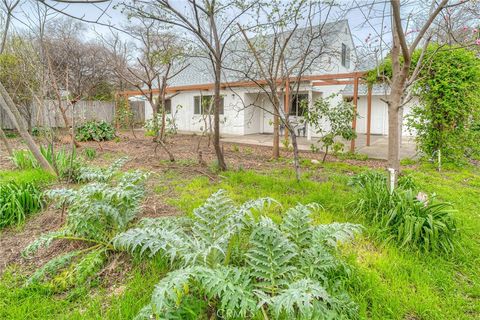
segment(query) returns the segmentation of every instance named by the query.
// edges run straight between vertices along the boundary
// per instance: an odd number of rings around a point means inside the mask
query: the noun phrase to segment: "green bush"
[[[262,213],[263,207],[277,202],[269,198],[249,201],[238,207],[220,190],[214,194],[200,207],[194,210],[193,217],[144,219],[137,228],[131,229],[117,236],[113,242],[115,248],[142,255],[162,255],[170,261],[173,269],[156,285],[151,302],[140,313],[139,317],[151,319],[159,316],[169,319],[177,317],[182,308],[184,299],[195,297],[207,299],[212,314],[216,314],[223,319],[358,319],[358,309],[345,292],[345,281],[348,277],[348,266],[336,256],[337,243],[351,240],[362,226],[346,223],[335,223],[323,225],[313,225],[311,210],[320,208],[318,204],[301,205],[288,209],[281,224],[277,224]],[[206,317],[205,310],[198,318]]]
[[[388,242],[393,242],[402,247],[408,247],[422,251],[437,251],[450,252],[454,250],[455,236],[457,232],[456,222],[452,214],[453,210],[451,204],[443,202],[437,202],[434,195],[430,197],[423,193],[415,191],[416,187],[412,179],[408,176],[399,180],[399,187],[392,192],[388,190],[386,177],[382,174],[375,172],[369,172],[358,175],[352,179],[351,183],[359,187],[358,190],[359,196],[355,203],[355,213],[363,216],[372,223],[378,225],[378,236]]]
[[[59,230],[42,235],[25,248],[23,255],[29,257],[42,247],[48,247],[55,239],[65,239],[71,241],[80,241],[88,246],[84,246],[82,250],[72,251],[57,257],[49,261],[32,275],[27,282],[28,285],[43,283],[53,290],[62,290],[84,282],[101,269],[107,259],[109,251],[113,250],[111,243],[112,238],[121,232],[125,231],[130,221],[132,221],[140,211],[140,204],[144,195],[144,182],[147,177],[146,173],[136,172],[127,173],[120,177],[117,183],[106,183],[94,182],[86,185],[77,190],[71,189],[64,189],[50,190],[46,192],[47,198],[54,201],[57,206],[67,208],[67,215],[66,224]]]
[[[115,136],[115,131],[114,127],[110,124],[104,121],[89,121],[78,127],[76,131],[76,139],[79,141],[107,141],[112,140]]]
[[[24,222],[27,215],[36,212],[42,208],[42,200],[41,193],[37,187],[32,183],[26,183],[18,184],[14,182],[10,182],[5,184],[0,184],[0,228],[11,225],[18,225]]]

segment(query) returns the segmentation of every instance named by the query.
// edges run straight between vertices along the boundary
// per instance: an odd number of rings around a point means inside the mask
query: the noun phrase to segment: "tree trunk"
[[[14,156],[13,155],[13,152],[11,147],[5,134],[2,128],[1,127],[1,121],[0,124],[0,138],[5,146],[6,149],[10,157]]]
[[[26,124],[20,113],[10,97],[4,86],[0,82],[0,104],[6,112],[13,123],[26,143],[29,149],[33,155],[39,163],[42,168],[56,176],[55,170],[45,158],[31,136],[26,129]]]
[[[296,178],[297,181],[300,181],[301,175],[300,170],[300,166],[299,153],[297,139],[294,129],[291,129],[289,125],[289,130],[291,137],[293,150],[294,158],[294,166]]]
[[[276,88],[272,92],[274,95],[274,101],[275,105],[272,107],[274,107],[273,138],[273,142],[272,157],[275,159],[279,159],[280,155],[280,112],[279,107],[280,109],[280,103],[277,95],[276,94]]]
[[[225,162],[224,157],[220,143],[220,113],[219,115],[221,100],[220,94],[221,68],[221,61],[217,60],[215,66],[215,77],[214,96],[215,100],[214,117],[214,146],[217,158],[218,165],[220,170],[223,171],[228,170]]]

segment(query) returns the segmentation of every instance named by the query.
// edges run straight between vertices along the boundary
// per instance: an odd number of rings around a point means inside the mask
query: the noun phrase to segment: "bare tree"
[[[6,44],[8,34],[11,23],[13,17],[13,13],[15,9],[19,4],[21,0],[2,0],[1,5],[2,3],[2,9],[5,13],[6,17],[5,20],[3,33],[2,38],[0,45],[0,53],[1,55],[4,51]]]
[[[250,39],[244,27],[239,26],[246,44],[247,57],[244,61],[245,69],[240,71],[246,79],[254,83],[261,93],[265,94],[274,110],[265,109],[263,110],[272,113],[274,134],[273,145],[273,158],[279,158],[280,124],[285,128],[291,137],[294,156],[294,166],[297,179],[300,180],[300,164],[296,130],[299,123],[294,122],[290,116],[289,104],[293,97],[297,97],[302,85],[302,77],[315,71],[321,72],[322,63],[321,58],[326,55],[335,53],[331,42],[327,46],[327,34],[335,33],[334,27],[335,23],[326,24],[332,8],[331,4],[324,4],[320,1],[295,1],[287,3],[280,1],[271,1],[271,7],[263,5],[259,8],[255,26],[249,29],[256,35]],[[308,108],[308,103],[304,102],[295,107],[302,109]],[[244,52],[235,48],[244,57]],[[303,124],[305,131],[307,125]]]
[[[124,8],[134,15],[162,22],[187,32],[197,40],[209,59],[212,67],[214,78],[214,144],[218,165],[221,170],[226,170],[227,166],[225,162],[223,152],[220,143],[220,119],[221,97],[220,92],[222,80],[222,65],[226,46],[231,39],[235,37],[238,31],[231,27],[258,1],[239,3],[235,2],[224,2],[213,0],[205,0],[201,1],[189,0],[183,3],[177,2],[176,3],[166,0],[145,1],[139,0],[132,0],[123,3]]]
[[[113,67],[115,74],[137,89],[149,103],[153,111],[154,141],[160,144],[169,156],[171,161],[175,161],[173,155],[165,145],[165,138],[167,106],[167,88],[169,81],[185,69],[184,49],[177,35],[165,30],[165,26],[155,20],[138,17],[134,26],[130,26],[128,32],[135,40],[128,43],[122,41],[117,32],[111,39],[104,39],[105,44],[113,56],[111,61],[115,64],[121,64]],[[161,115],[161,124],[158,123],[158,115]]]

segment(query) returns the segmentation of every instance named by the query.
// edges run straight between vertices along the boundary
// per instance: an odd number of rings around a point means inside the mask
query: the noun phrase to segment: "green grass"
[[[0,171],[0,184],[11,182],[15,182],[19,184],[26,183],[34,183],[38,185],[43,185],[54,181],[55,177],[41,169],[27,169],[23,170],[10,170]]]
[[[121,277],[117,279],[120,283],[107,287],[100,280],[95,283],[75,288],[65,294],[57,295],[46,288],[41,286],[31,287],[22,287],[28,276],[17,267],[10,267],[0,279],[0,319],[66,319],[70,320],[77,319],[132,319],[149,300],[155,284],[160,280],[167,270],[167,265],[161,258],[139,263],[134,262],[132,268],[125,278]]]
[[[354,300],[359,304],[362,319],[480,319],[480,172],[478,168],[468,167],[437,172],[428,165],[420,165],[406,170],[422,190],[428,193],[436,193],[439,200],[451,202],[458,211],[454,213],[461,230],[459,245],[452,254],[430,254],[398,249],[394,244],[383,244],[364,236],[352,245],[343,248],[343,254],[353,267],[349,290]],[[163,199],[165,191],[172,188],[176,191],[165,201],[187,213],[202,203],[213,192],[222,187],[235,200],[240,202],[257,197],[269,196],[279,200],[281,204],[288,207],[297,203],[319,202],[326,209],[315,217],[316,222],[347,221],[364,223],[361,218],[352,216],[350,203],[356,198],[355,191],[346,184],[351,176],[367,169],[342,163],[327,163],[323,165],[305,163],[308,168],[303,174],[303,181],[297,184],[291,169],[277,169],[266,172],[241,171],[221,173],[218,181],[212,182],[206,177],[187,179],[173,170],[153,178],[156,182],[153,190]],[[41,287],[29,289],[21,287],[26,277],[25,271],[17,267],[6,272],[0,280],[0,319],[130,319],[148,301],[154,285],[162,276],[168,267],[159,259],[133,264],[132,270],[118,279],[118,286],[124,287],[121,294],[113,294],[101,279],[91,287],[83,286],[61,295],[54,295]],[[268,214],[279,221],[279,210],[272,209]],[[372,226],[367,228],[367,235],[371,230]],[[0,181],[5,178],[0,172]]]

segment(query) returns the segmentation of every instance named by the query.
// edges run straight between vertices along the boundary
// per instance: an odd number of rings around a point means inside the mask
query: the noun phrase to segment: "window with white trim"
[[[195,96],[194,99],[194,113],[195,115],[206,114],[214,114],[214,96],[212,95],[205,95],[203,96]],[[224,99],[225,98],[221,97],[219,114],[223,114],[224,112]]]

